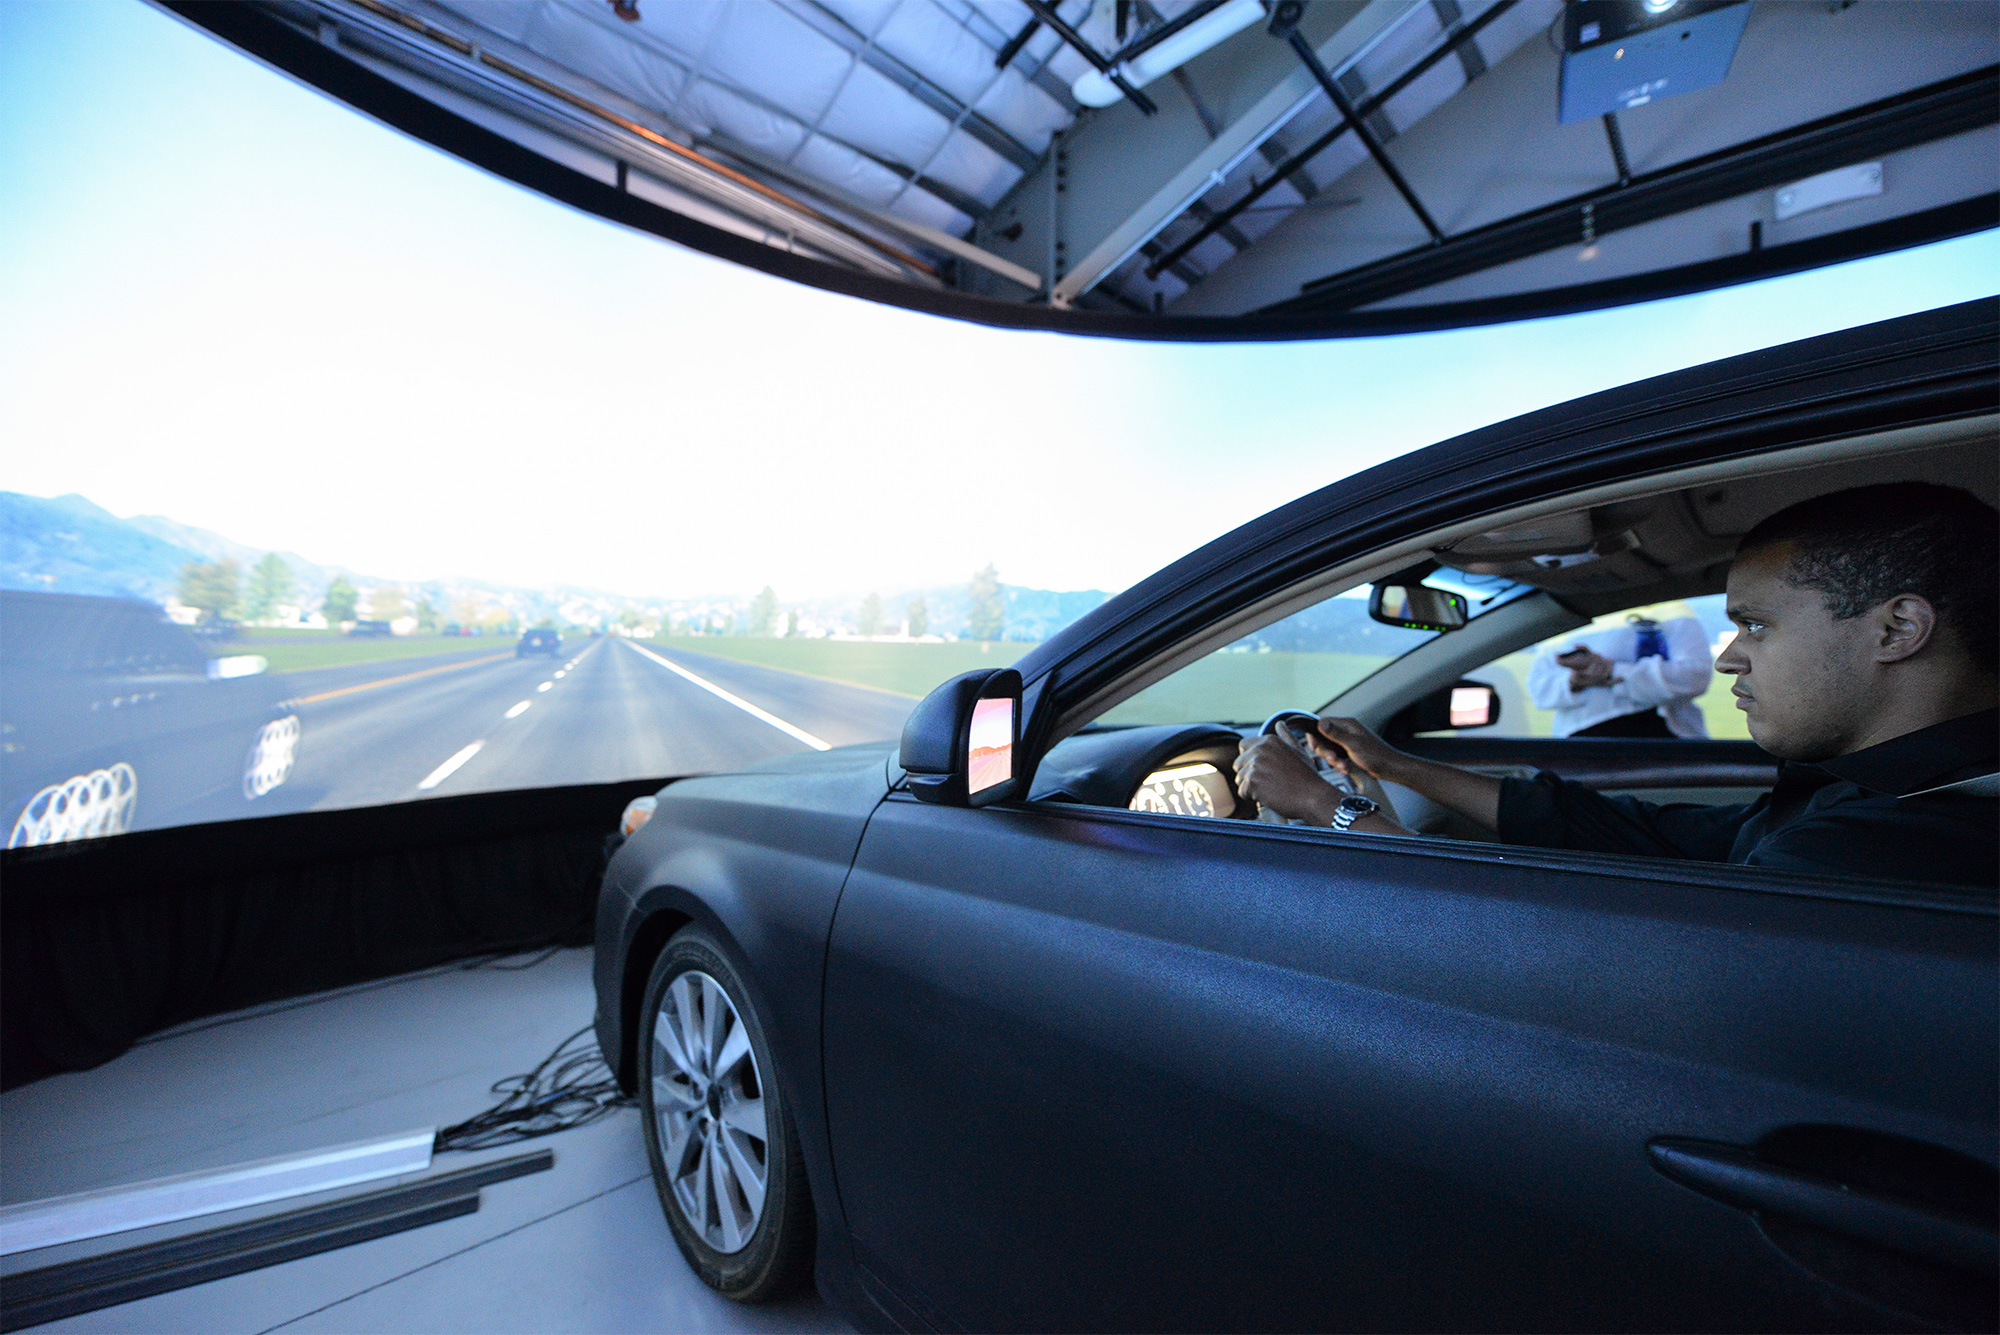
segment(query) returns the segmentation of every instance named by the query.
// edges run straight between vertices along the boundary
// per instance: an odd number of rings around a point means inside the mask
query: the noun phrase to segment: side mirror
[[[1374,584],[1370,594],[1369,615],[1375,621],[1402,628],[1442,632],[1462,628],[1469,621],[1469,603],[1463,595],[1417,583],[1394,582]]]
[[[1497,723],[1502,715],[1499,692],[1489,684],[1467,679],[1462,679],[1406,706],[1390,719],[1381,731],[1386,740],[1405,740],[1418,734],[1488,727]]]
[[[946,682],[919,703],[905,724],[897,762],[906,773],[910,792],[921,801],[952,806],[981,806],[1013,797],[1021,787],[1016,751],[1020,737],[1022,680],[1018,672],[1007,668],[970,671]]]

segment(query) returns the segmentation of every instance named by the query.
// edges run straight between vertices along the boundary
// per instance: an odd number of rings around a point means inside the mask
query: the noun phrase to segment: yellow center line
[[[464,662],[448,664],[294,699],[293,703],[300,705],[308,704],[441,673],[467,668],[513,656],[511,653],[500,653]]]

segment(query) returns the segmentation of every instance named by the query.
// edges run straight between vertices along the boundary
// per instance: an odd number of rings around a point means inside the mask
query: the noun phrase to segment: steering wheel
[[[1272,714],[1261,726],[1260,735],[1277,736],[1301,753],[1306,762],[1330,784],[1344,793],[1357,791],[1346,777],[1329,767],[1299,736],[1300,732],[1318,734],[1318,717],[1310,712],[1294,709],[1284,709]],[[1288,819],[1259,802],[1259,820],[1269,823],[1286,824]]]
[[[1394,807],[1379,781],[1359,770],[1351,777],[1331,768],[1298,735],[1300,731],[1318,735],[1319,721],[1315,714],[1298,709],[1284,709],[1272,714],[1260,727],[1260,735],[1276,735],[1301,752],[1306,760],[1325,781],[1342,793],[1366,796],[1375,801],[1391,820],[1398,819]],[[1270,823],[1290,823],[1282,815],[1260,803],[1258,820]]]

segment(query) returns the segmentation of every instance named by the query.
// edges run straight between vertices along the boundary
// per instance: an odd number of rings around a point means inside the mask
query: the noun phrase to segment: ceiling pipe
[[[1043,0],[1024,0],[1032,13],[1089,63],[1145,116],[1157,115],[1158,107],[1147,96],[1129,83],[1122,74],[1113,68],[1108,59],[1057,14],[1053,5]]]
[[[1072,94],[1080,104],[1095,107],[1110,106],[1125,95],[1125,87],[1136,89],[1166,75],[1264,18],[1262,0],[1219,0],[1176,29],[1172,23],[1132,44],[1099,70],[1087,71],[1072,84]]]

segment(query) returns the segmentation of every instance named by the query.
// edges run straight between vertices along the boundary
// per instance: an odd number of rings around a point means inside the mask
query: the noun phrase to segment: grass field
[[[274,674],[320,668],[480,650],[491,652],[512,651],[515,636],[451,637],[433,635],[375,638],[347,638],[336,631],[255,629],[210,651],[216,654],[258,654],[268,659],[268,671]]]
[[[1008,667],[1034,645],[1020,642],[891,643],[800,638],[762,638],[723,636],[671,636],[645,642],[653,647],[718,656],[918,698],[953,676],[979,667]]]

